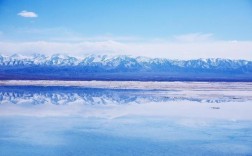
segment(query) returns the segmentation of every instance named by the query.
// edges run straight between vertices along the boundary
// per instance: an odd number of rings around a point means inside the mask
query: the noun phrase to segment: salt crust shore
[[[120,89],[132,89],[155,90],[235,90],[252,91],[252,82],[177,82],[179,81],[171,82],[166,82],[150,81],[146,82],[140,81],[69,81],[47,80],[0,80],[0,86],[61,86],[68,87],[66,86],[73,87],[96,88]]]

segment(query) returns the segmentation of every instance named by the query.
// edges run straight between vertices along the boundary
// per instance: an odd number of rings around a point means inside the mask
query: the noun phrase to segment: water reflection
[[[80,102],[86,105],[96,105],[103,104],[101,105],[112,104],[127,104],[132,103],[155,102],[182,101],[193,101],[203,103],[211,103],[234,102],[243,102],[252,100],[252,95],[246,94],[237,94],[237,92],[227,91],[210,91],[206,92],[202,91],[186,91],[172,90],[168,91],[156,90],[135,90],[101,89],[96,89],[76,87],[10,87],[12,86],[6,87],[1,86],[0,89],[0,104],[2,103],[21,104],[27,102],[33,105],[44,104],[49,103],[57,105],[60,105],[72,103],[76,101]]]
[[[29,155],[65,156],[74,155],[80,156],[87,155],[251,155],[252,151],[251,145],[252,139],[252,107],[251,92],[247,91],[234,90],[216,91],[192,90],[194,91],[178,90],[126,90],[104,89],[95,89],[76,87],[21,87],[13,86],[5,87],[1,86],[0,91],[0,155],[24,156]]]
[[[0,121],[1,125],[0,130],[0,150],[2,155],[22,156],[29,155],[65,156],[74,155],[80,156],[87,155],[177,155],[250,155],[252,152],[251,144],[252,136],[252,131],[251,122],[245,121],[222,121],[182,119],[177,119],[144,117],[129,117],[119,118],[111,120],[94,118],[86,118],[62,117],[58,118],[46,117],[41,118],[21,117],[0,117]]]

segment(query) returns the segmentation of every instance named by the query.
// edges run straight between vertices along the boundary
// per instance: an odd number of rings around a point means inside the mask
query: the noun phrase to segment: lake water
[[[209,89],[205,88],[199,89],[201,84],[193,85],[189,83],[183,83],[183,87],[178,86],[167,89],[119,89],[100,89],[81,87],[74,87],[66,86],[62,87],[22,86],[0,86],[0,156],[25,156],[29,155],[44,156],[67,156],[100,155],[137,155],[229,155],[252,155],[252,85],[247,83],[226,83],[223,85],[210,84],[207,85],[216,87]]]

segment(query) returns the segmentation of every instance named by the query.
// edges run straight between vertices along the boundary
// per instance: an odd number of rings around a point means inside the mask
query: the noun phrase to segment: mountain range
[[[0,55],[0,79],[46,79],[69,80],[120,80],[167,81],[252,81],[252,61],[244,60],[235,60],[216,58],[185,60],[174,60],[162,58],[158,58],[136,57],[120,55],[121,56],[97,55],[87,55],[83,57],[75,57],[66,55],[56,54],[50,56],[46,56],[41,54],[36,54],[29,56],[25,56],[17,54],[9,56],[4,56]]]

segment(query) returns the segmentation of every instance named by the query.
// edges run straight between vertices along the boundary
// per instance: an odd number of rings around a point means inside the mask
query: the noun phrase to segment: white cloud
[[[111,41],[98,41],[70,42],[50,42],[46,41],[24,42],[0,42],[0,53],[10,55],[16,53],[23,54],[27,55],[35,53],[42,53],[48,55],[55,53],[60,53],[67,54],[75,56],[81,56],[87,54],[101,54],[124,55],[144,56],[151,57],[163,57],[173,59],[184,59],[207,58],[220,58],[239,59],[243,59],[252,60],[252,41],[221,41],[199,42],[180,42],[172,41],[152,42],[148,41],[144,42],[123,42],[115,41],[109,40]]]
[[[17,14],[17,15],[27,18],[35,18],[39,16],[34,12],[32,12],[24,10]]]
[[[21,35],[30,35],[35,36],[40,40],[44,40],[40,38],[42,38],[45,36],[47,40],[57,42],[75,42],[94,41],[110,41],[108,40],[127,42],[131,42],[135,41],[137,42],[141,41],[146,40],[146,39],[136,36],[115,36],[111,34],[104,34],[96,36],[86,36],[77,32],[72,30],[65,27],[54,27],[52,28],[20,28],[15,31]]]
[[[59,53],[77,56],[81,56],[87,54],[101,54],[124,55],[144,56],[151,57],[161,57],[173,59],[186,59],[209,58],[218,58],[243,59],[252,60],[252,41],[245,41],[233,40],[229,41],[221,40],[215,40],[212,33],[207,33],[209,34],[195,33],[176,36],[172,38],[151,39],[132,36],[118,36],[108,35],[89,37],[83,37],[83,35],[73,32],[65,28],[52,28],[50,29],[37,29],[19,30],[23,33],[30,34],[33,36],[36,35],[41,37],[40,41],[30,41],[8,42],[0,41],[0,54],[10,55],[16,53],[27,55],[35,53],[40,53],[48,55]],[[49,36],[45,35],[46,41],[42,39],[43,34],[49,34],[55,31],[65,35],[59,36],[55,35]]]
[[[201,33],[189,33],[191,34],[187,34],[179,35],[174,37],[177,41],[188,42],[193,42],[197,41],[197,42],[201,41],[200,42],[204,41],[208,41],[212,40],[213,34],[209,33],[205,34]]]

